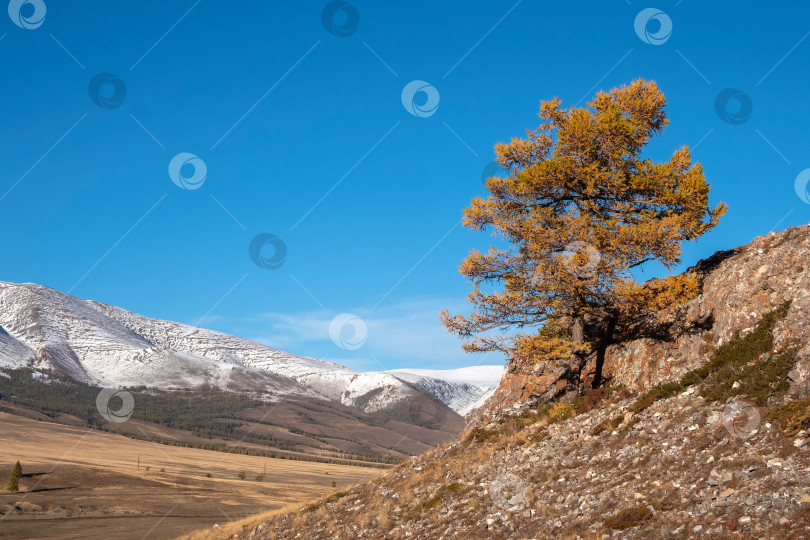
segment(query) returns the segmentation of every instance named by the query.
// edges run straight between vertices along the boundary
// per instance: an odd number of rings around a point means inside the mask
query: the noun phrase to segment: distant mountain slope
[[[391,370],[387,372],[413,384],[434,396],[463,416],[483,403],[482,397],[488,397],[494,391],[504,374],[505,367],[496,365],[484,365],[460,368],[452,370],[408,369],[401,369]]]
[[[95,301],[80,299],[40,285],[0,282],[0,368],[25,366],[53,369],[75,380],[109,386],[150,386],[160,388],[190,388],[208,384],[224,389],[261,391],[268,394],[332,400],[368,413],[403,405],[412,411],[415,403],[422,403],[431,416],[445,416],[444,405],[460,410],[479,397],[493,384],[491,370],[472,368],[466,374],[471,381],[464,381],[464,370],[431,373],[447,373],[448,381],[425,375],[430,370],[403,370],[399,373],[361,373],[331,362],[291,354],[246,339],[170,321],[153,319]],[[478,385],[485,380],[488,387]]]
[[[164,388],[186,388],[208,384],[229,389],[257,390],[275,394],[293,394],[318,398],[317,393],[283,374],[251,369],[234,361],[222,361],[215,355],[190,347],[172,347],[173,336],[215,333],[178,324],[152,320],[132,314],[95,302],[79,299],[46,287],[30,284],[0,283],[0,325],[4,328],[3,347],[0,351],[2,365],[9,367],[27,366],[53,369],[75,380],[111,386],[128,386],[143,385]],[[137,321],[143,324],[128,324]]]

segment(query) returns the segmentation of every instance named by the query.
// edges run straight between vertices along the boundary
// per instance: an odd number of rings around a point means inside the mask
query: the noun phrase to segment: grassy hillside
[[[459,421],[438,421],[420,416],[412,404],[405,403],[395,410],[383,410],[370,414],[333,402],[296,398],[267,399],[255,393],[239,393],[210,388],[169,391],[140,387],[127,389],[134,399],[135,405],[130,418],[124,423],[109,422],[96,410],[96,398],[101,388],[71,380],[58,374],[37,372],[29,369],[0,371],[0,410],[40,419],[88,427],[164,444],[278,458],[384,467],[398,463],[407,456],[423,452],[455,437],[462,427]],[[115,411],[120,405],[114,398],[109,407]]]

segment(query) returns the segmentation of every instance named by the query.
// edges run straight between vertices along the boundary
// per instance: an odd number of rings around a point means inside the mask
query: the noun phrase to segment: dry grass
[[[455,494],[456,498],[460,497],[464,492],[469,491],[468,487],[456,482],[450,484],[441,486],[431,498],[416,505],[413,509],[414,513],[419,514],[426,512],[441,505],[442,500],[447,492]]]
[[[625,508],[615,515],[605,520],[604,525],[605,527],[616,530],[624,530],[639,525],[653,516],[652,512],[647,506],[641,505],[630,508]]]
[[[475,442],[484,444],[498,439],[508,431],[504,428],[500,429],[487,429],[483,427],[476,427],[468,431],[464,439],[466,443],[471,443]]]
[[[707,400],[724,402],[730,397],[739,395],[746,396],[759,406],[766,406],[771,396],[784,394],[789,388],[788,374],[796,363],[796,349],[789,349],[784,352],[768,359],[756,361],[744,366],[730,365],[724,366],[711,376],[703,391],[703,395]],[[737,388],[733,387],[736,382]]]
[[[573,404],[576,410],[577,415],[586,413],[595,409],[608,399],[611,401],[620,401],[628,398],[632,395],[627,389],[620,385],[605,387],[601,387],[589,390],[584,394],[576,398]]]
[[[178,540],[222,540],[229,539],[246,531],[251,530],[263,522],[273,517],[297,511],[301,505],[296,504],[248,517],[238,521],[234,521],[220,526],[217,528],[202,529],[180,537]]]
[[[786,435],[790,436],[794,435],[800,431],[810,429],[810,397],[800,401],[793,401],[771,410],[768,414],[769,419],[777,422],[780,428]]]
[[[328,504],[335,502],[340,499],[348,495],[348,492],[338,492],[330,495],[322,500],[305,507],[303,511],[306,513],[310,513],[314,512],[323,508]]]
[[[586,540],[603,540],[609,537],[598,531],[597,532],[587,531],[584,536],[584,537],[580,534],[573,533],[569,535],[562,537],[561,536],[562,540],[582,540],[583,538]]]
[[[181,447],[164,446],[111,434],[0,413],[0,431],[11,435],[4,437],[0,455],[0,472],[20,459],[25,473],[39,473],[38,476],[23,478],[23,488],[41,481],[38,491],[25,494],[26,500],[42,507],[43,512],[18,521],[7,519],[1,527],[7,536],[31,538],[51,537],[78,538],[91,528],[97,538],[141,539],[154,525],[155,519],[149,515],[157,507],[176,509],[160,521],[162,537],[174,537],[217,524],[223,527],[228,520],[222,513],[222,509],[235,519],[294,504],[300,506],[336,491],[329,487],[333,480],[343,489],[378,473],[367,468],[272,459]],[[266,468],[265,481],[239,480],[236,474],[243,469],[252,477]],[[48,509],[70,509],[70,514],[46,514]]]
[[[606,431],[610,433],[616,429],[621,424],[623,420],[623,416],[618,416],[611,419],[607,419],[601,422],[592,428],[589,435],[595,436]]]

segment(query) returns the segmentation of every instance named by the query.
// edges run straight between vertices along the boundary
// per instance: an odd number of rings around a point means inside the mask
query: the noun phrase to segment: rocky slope
[[[806,433],[787,438],[774,423],[764,422],[741,436],[728,429],[728,406],[708,403],[692,390],[666,400],[636,416],[628,412],[633,400],[622,400],[596,412],[548,426],[539,423],[523,430],[519,438],[499,438],[490,442],[474,439],[461,441],[416,459],[375,482],[359,485],[341,497],[243,530],[245,538],[374,538],[494,538],[801,538],[810,536],[810,461]],[[595,427],[616,417],[623,419],[616,429],[591,435]]]
[[[55,370],[79,381],[110,386],[143,385],[162,388],[189,388],[207,384],[234,390],[255,390],[275,396],[286,395],[319,399],[330,399],[369,413],[415,401],[431,403],[433,399],[461,410],[479,398],[500,378],[485,371],[467,373],[477,383],[484,376],[489,385],[480,387],[457,378],[447,381],[423,377],[425,384],[413,384],[391,373],[361,373],[334,363],[287,353],[242,338],[174,322],[152,319],[106,304],[77,298],[43,286],[0,282],[0,367],[28,366]]]
[[[554,372],[514,364],[473,424],[457,441],[415,458],[373,481],[353,486],[296,512],[243,525],[239,538],[377,538],[810,538],[810,398],[808,394],[808,277],[805,269],[810,267],[810,227],[805,226],[758,238],[750,244],[701,262],[696,268],[703,276],[703,294],[686,304],[658,313],[657,319],[669,333],[611,347],[604,365],[609,384],[564,402],[542,403],[559,385]]]

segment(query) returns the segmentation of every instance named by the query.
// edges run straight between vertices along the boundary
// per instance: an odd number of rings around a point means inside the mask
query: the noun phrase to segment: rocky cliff
[[[786,300],[792,300],[791,308],[786,318],[773,330],[778,346],[796,339],[806,344],[799,353],[795,371],[791,375],[791,392],[795,395],[807,395],[810,381],[810,226],[802,226],[759,237],[747,245],[718,253],[692,267],[702,281],[702,293],[687,303],[658,312],[652,325],[660,330],[658,336],[610,345],[605,352],[602,374],[610,384],[619,384],[631,390],[642,391],[662,382],[674,379],[704,363],[715,348],[731,340],[735,335],[750,332],[763,315]],[[561,367],[510,363],[498,389],[476,415],[472,423],[497,411],[554,398],[562,394],[568,383]],[[593,355],[582,374],[582,386],[590,384],[594,373],[596,360]]]

